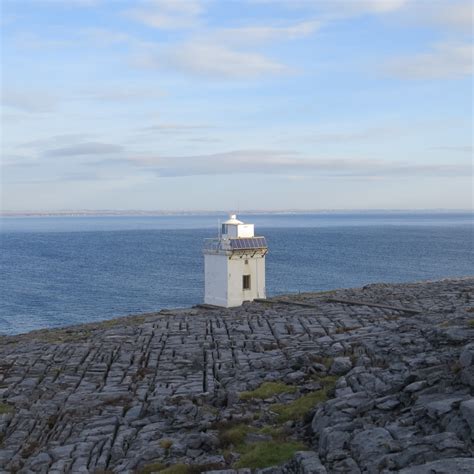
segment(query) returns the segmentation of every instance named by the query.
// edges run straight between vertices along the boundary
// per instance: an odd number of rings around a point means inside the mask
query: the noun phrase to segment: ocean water
[[[203,290],[203,259],[201,251],[203,239],[216,236],[218,215],[199,216],[114,217],[54,217],[2,218],[0,231],[0,334],[13,334],[38,329],[97,321],[128,314],[155,311],[165,308],[190,306],[202,302]],[[290,292],[314,291],[345,287],[355,287],[375,282],[399,282],[474,275],[474,246],[473,215],[468,213],[328,213],[307,215],[293,214],[240,216],[243,220],[256,223],[256,234],[266,235],[270,250],[267,259],[267,293],[271,295]]]

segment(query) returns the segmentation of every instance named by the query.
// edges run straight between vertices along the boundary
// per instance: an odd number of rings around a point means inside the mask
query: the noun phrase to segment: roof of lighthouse
[[[229,216],[231,217],[226,221],[222,223],[225,224],[231,224],[235,225],[244,224],[242,221],[238,220],[236,215],[234,214]]]

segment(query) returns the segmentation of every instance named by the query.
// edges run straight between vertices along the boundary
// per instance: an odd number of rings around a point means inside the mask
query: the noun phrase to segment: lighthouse
[[[221,224],[218,237],[213,239],[206,239],[204,245],[205,291],[204,303],[224,307],[231,307],[240,306],[243,302],[266,297],[265,282],[265,259],[268,249],[265,237],[254,235],[254,224],[246,224],[237,219],[237,215],[231,215],[229,219]]]

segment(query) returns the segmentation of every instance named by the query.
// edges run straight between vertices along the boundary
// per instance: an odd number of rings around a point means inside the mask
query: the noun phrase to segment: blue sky
[[[458,0],[333,0],[329,1],[269,0],[3,0],[2,5],[2,209],[9,210],[110,209],[180,210],[369,209],[466,209],[472,206],[472,1]]]

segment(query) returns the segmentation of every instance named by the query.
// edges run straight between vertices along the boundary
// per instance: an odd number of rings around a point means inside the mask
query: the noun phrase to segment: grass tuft
[[[166,450],[170,449],[173,445],[173,440],[164,438],[166,439],[161,439],[159,443],[161,447],[162,448]]]
[[[332,357],[328,357],[316,356],[312,358],[313,362],[322,364],[323,365],[328,369],[330,368],[333,362],[333,358]]]
[[[293,456],[295,452],[305,449],[305,446],[299,442],[291,442],[265,441],[251,444],[242,448],[241,457],[234,466],[236,468],[262,468],[277,465],[287,461]]]
[[[277,420],[280,423],[284,423],[288,421],[297,421],[303,419],[319,404],[325,401],[329,398],[329,394],[333,389],[338,378],[338,376],[328,376],[319,378],[319,380],[323,385],[323,389],[306,394],[288,403],[284,404],[281,403],[272,405],[270,409],[278,415]]]
[[[224,466],[221,464],[208,464],[198,465],[176,464],[167,466],[159,462],[155,463],[146,465],[139,470],[139,474],[150,474],[156,472],[162,474],[198,474],[202,472],[206,472],[210,470],[215,470],[222,469]]]
[[[14,407],[11,405],[4,403],[0,402],[0,415],[6,414],[10,414],[14,412]]]
[[[222,447],[227,447],[232,445],[236,447],[244,443],[245,438],[247,434],[254,429],[244,424],[238,424],[221,430],[219,434],[219,440]]]
[[[190,466],[185,464],[177,464],[168,467],[159,471],[160,473],[161,474],[188,474],[192,471]]]
[[[320,390],[306,394],[287,404],[273,404],[270,409],[278,415],[277,420],[280,423],[284,423],[288,421],[295,421],[303,419],[316,405],[327,400],[327,393],[323,390]]]
[[[293,393],[298,389],[294,386],[290,386],[282,382],[264,382],[257,388],[255,390],[243,392],[239,395],[241,400],[264,399],[269,398],[276,395],[284,393]]]

